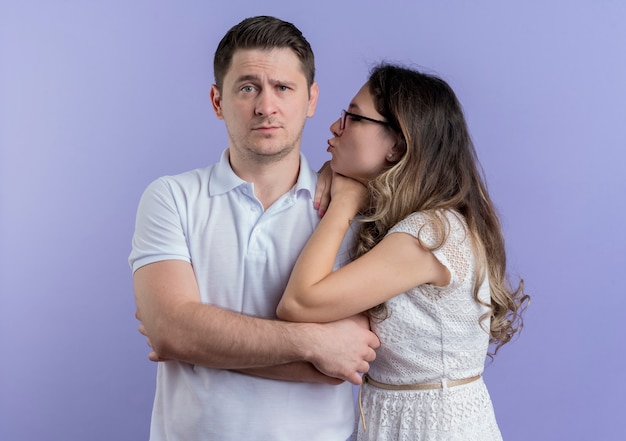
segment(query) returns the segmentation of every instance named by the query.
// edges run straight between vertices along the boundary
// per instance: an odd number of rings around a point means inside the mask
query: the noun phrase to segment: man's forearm
[[[149,330],[145,332],[156,355],[162,359],[173,359],[207,367],[236,370],[246,374],[287,381],[323,382],[330,384],[339,384],[336,379],[348,381],[357,385],[361,382],[360,374],[369,370],[369,362],[375,358],[374,350],[379,344],[377,337],[368,330],[367,319],[355,317],[323,325],[283,322],[249,317],[202,304],[210,314],[203,318],[203,314],[191,315],[195,319],[183,320],[184,325],[163,327],[171,330],[176,327],[176,332],[167,332],[167,338],[153,340]]]
[[[158,356],[165,359],[173,359],[214,368],[233,369],[272,366],[303,360],[306,335],[305,327],[296,324],[247,316],[202,303],[192,266],[188,262],[172,260],[145,265],[134,273],[135,297],[140,321],[152,347]]]
[[[300,338],[304,330],[296,324],[252,317],[224,310],[213,306],[190,302],[178,306],[174,312],[159,320],[152,329],[146,324],[147,332],[154,350],[161,358],[174,359],[207,367],[226,369],[239,369],[275,366],[303,360],[304,354]]]
[[[329,384],[334,385],[341,384],[343,380],[325,375],[316,369],[311,363],[304,361],[295,361],[286,363],[274,364],[294,356],[289,350],[281,356],[279,348],[272,345],[271,332],[285,332],[281,327],[293,328],[290,330],[289,339],[293,339],[296,333],[300,332],[289,323],[264,320],[261,324],[255,318],[243,316],[240,320],[247,326],[257,327],[256,332],[244,332],[242,323],[235,323],[241,317],[227,317],[233,314],[237,314],[213,308],[211,322],[214,327],[217,321],[216,316],[220,315],[229,320],[225,328],[219,329],[214,333],[221,336],[208,342],[202,339],[194,342],[193,338],[184,338],[184,343],[172,341],[166,344],[171,346],[173,350],[168,350],[158,343],[153,356],[166,360],[176,359],[182,361],[207,367],[230,369],[248,375],[277,380]],[[226,336],[222,335],[222,331],[228,331],[229,325],[234,327]],[[285,344],[287,348],[294,343],[281,339]],[[237,335],[245,337],[236,342]],[[189,321],[186,326],[194,327]],[[272,346],[263,349],[263,345]],[[301,350],[294,353],[300,354]]]
[[[343,384],[343,380],[336,378],[327,376],[318,371],[311,363],[305,362],[294,362],[289,364],[260,368],[237,369],[236,371],[247,375],[276,380],[285,381],[316,383],[320,383],[334,385]]]
[[[164,261],[148,265],[137,270],[134,276],[138,319],[141,321],[140,330],[147,338],[155,353],[153,359],[173,359],[208,367],[224,369],[238,369],[257,368],[284,365],[295,362],[309,362],[323,374],[359,384],[361,380],[359,373],[368,372],[369,362],[375,358],[374,350],[379,344],[378,338],[371,332],[366,318],[354,318],[326,324],[295,323],[251,317],[201,303],[193,269],[189,263],[181,261]]]

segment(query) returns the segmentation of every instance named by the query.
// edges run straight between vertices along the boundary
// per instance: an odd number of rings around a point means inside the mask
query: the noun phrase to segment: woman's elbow
[[[298,302],[292,299],[283,298],[278,305],[276,311],[277,317],[282,320],[294,322],[306,322],[307,320],[305,312],[307,310],[301,306]]]

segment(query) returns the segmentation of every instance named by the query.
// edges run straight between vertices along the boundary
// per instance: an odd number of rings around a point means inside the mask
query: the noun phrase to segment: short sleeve
[[[136,217],[135,229],[132,241],[132,248],[129,258],[129,263],[133,272],[145,265],[164,260],[182,260],[190,262],[190,255],[185,236],[181,216],[169,182],[166,178],[160,178],[150,184],[144,192],[140,200]]]
[[[434,246],[440,239],[440,233],[434,228],[433,221],[426,214],[417,212],[419,213],[412,213],[389,230],[389,234],[396,232],[403,232],[411,235],[418,239],[427,246],[430,247]]]
[[[426,247],[433,247],[440,245],[432,251],[436,258],[450,271],[451,277],[450,284],[444,288],[444,292],[454,289],[456,284],[463,283],[471,276],[470,269],[473,263],[473,253],[464,220],[458,213],[451,211],[443,211],[436,215],[443,221],[440,225],[444,228],[438,228],[432,217],[424,213],[413,213],[391,228],[388,234],[396,232],[403,232],[418,238]]]

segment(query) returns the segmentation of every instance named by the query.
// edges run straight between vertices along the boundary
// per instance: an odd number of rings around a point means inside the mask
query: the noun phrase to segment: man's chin
[[[259,147],[254,149],[250,149],[250,152],[259,160],[267,163],[276,162],[290,155],[296,148],[293,146],[275,146],[273,147]]]

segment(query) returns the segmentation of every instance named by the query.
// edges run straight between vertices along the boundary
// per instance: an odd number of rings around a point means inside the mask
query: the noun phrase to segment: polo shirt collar
[[[234,189],[243,185],[250,185],[245,181],[235,174],[230,165],[229,158],[229,152],[226,148],[222,153],[220,160],[216,165],[208,185],[209,195],[213,196],[226,193]],[[317,181],[317,175],[310,167],[304,155],[300,152],[300,166],[299,175],[295,186],[292,190],[296,195],[305,194],[311,199],[314,194]]]

